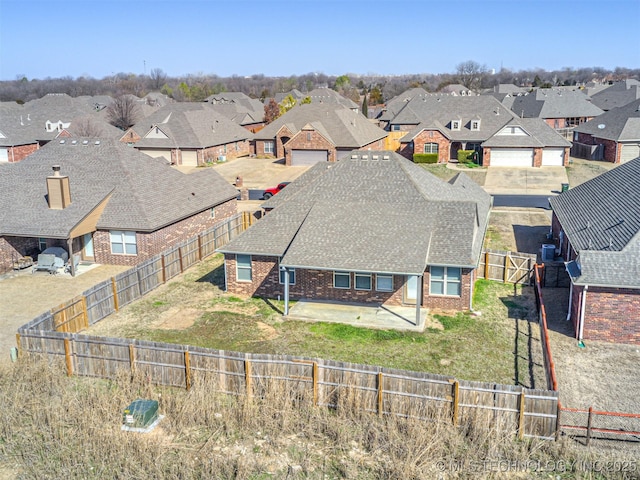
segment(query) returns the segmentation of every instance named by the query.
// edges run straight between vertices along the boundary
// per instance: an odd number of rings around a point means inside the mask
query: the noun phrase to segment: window
[[[38,247],[41,252],[47,248],[47,242],[45,238],[38,238]]]
[[[392,125],[391,128],[392,131],[400,131],[400,125]]]
[[[371,290],[372,282],[371,274],[361,273],[355,273],[355,290]]]
[[[126,231],[111,231],[110,233],[111,253],[116,254],[137,255],[136,236],[136,232]]]
[[[436,143],[428,143],[424,144],[424,153],[427,154],[437,154],[438,152],[438,144]]]
[[[454,120],[452,121],[451,122],[451,129],[454,130],[460,130],[460,121],[458,120]]]
[[[477,131],[480,130],[480,121],[478,120],[473,120],[471,123],[471,130]]]
[[[308,132],[307,131],[306,136],[307,141],[311,141],[311,132]]]
[[[252,274],[251,255],[237,254],[236,257],[236,275],[237,281],[246,282],[252,281]]]
[[[346,289],[350,289],[350,272],[334,272],[334,288]]]
[[[461,269],[453,267],[440,267],[432,266],[430,269],[430,295],[460,296],[461,292]]]
[[[216,214],[215,207],[212,207],[210,211],[210,218],[215,219]]]
[[[272,141],[265,141],[264,144],[264,153],[267,154],[273,154],[274,152],[274,142]]]
[[[295,285],[295,269],[288,269],[289,273],[289,285]],[[285,274],[284,270],[280,267],[278,262],[279,276],[279,283],[284,285],[285,281]]]
[[[393,291],[393,276],[389,275],[377,274],[376,277],[376,290],[381,291],[388,292]]]

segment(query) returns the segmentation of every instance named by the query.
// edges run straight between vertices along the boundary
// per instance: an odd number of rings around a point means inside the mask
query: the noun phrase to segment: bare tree
[[[162,69],[158,68],[155,68],[150,71],[151,86],[153,90],[158,90],[165,84],[167,77],[166,73]]]
[[[130,95],[122,95],[115,98],[113,102],[107,107],[107,117],[110,123],[118,128],[125,130],[135,124],[139,115],[139,107],[134,97]]]
[[[482,83],[483,78],[487,72],[487,67],[474,61],[469,60],[461,63],[456,66],[457,78],[458,82],[460,83],[470,90],[478,92]]]
[[[274,98],[271,98],[268,103],[264,108],[265,113],[264,118],[265,123],[268,124],[272,122],[280,116],[280,107],[276,102]]]
[[[72,134],[82,137],[94,137],[92,138],[100,137],[104,135],[104,131],[102,126],[100,125],[90,117],[85,116],[77,119],[73,121],[70,129]]]

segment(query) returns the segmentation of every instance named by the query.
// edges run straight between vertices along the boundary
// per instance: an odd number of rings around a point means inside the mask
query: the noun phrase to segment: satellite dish
[[[598,127],[598,129],[603,129],[605,128],[605,124],[599,124]]]

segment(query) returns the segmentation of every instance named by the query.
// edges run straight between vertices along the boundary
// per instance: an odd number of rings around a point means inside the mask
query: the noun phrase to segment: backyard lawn
[[[530,288],[482,281],[477,283],[475,305],[480,314],[432,312],[431,327],[422,333],[366,329],[340,324],[285,320],[280,313],[282,303],[254,298],[243,299],[225,294],[221,289],[224,284],[222,256],[216,255],[191,268],[187,272],[93,326],[86,333],[91,335],[134,338],[245,352],[292,355],[368,364],[447,375],[462,379],[524,385],[528,387],[544,388],[533,375],[537,354],[530,346],[537,335],[537,324],[531,324],[530,319],[535,318],[535,303]]]

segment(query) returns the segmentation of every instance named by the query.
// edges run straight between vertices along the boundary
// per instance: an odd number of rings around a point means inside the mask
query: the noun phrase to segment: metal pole
[[[423,275],[417,276],[416,295],[416,326],[419,327],[421,326],[421,311],[422,289]]]
[[[289,314],[289,270],[285,267],[283,267],[284,275],[284,314],[285,316]]]

